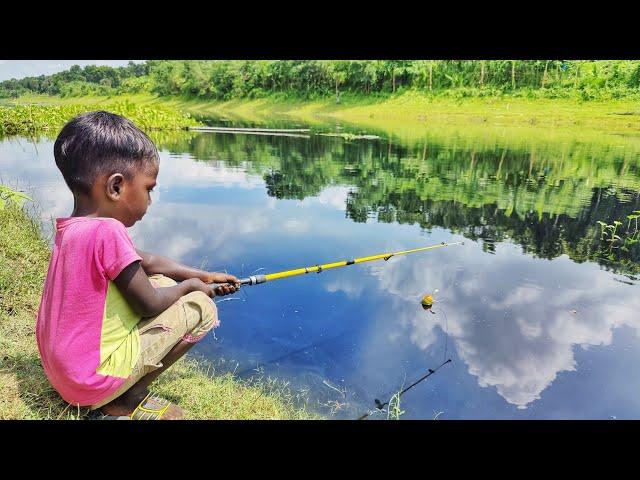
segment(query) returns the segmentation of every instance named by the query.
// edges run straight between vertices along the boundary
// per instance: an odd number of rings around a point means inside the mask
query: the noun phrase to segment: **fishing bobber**
[[[433,303],[433,299],[432,295],[429,294],[422,297],[421,303],[422,307],[426,310],[432,307]]]

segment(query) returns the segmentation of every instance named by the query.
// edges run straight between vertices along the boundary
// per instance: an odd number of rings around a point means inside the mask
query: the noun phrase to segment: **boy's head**
[[[129,227],[142,218],[151,202],[149,193],[155,185],[159,166],[159,157],[156,147],[146,134],[124,117],[104,111],[94,111],[77,116],[66,124],[56,139],[54,146],[54,155],[56,163],[69,187],[76,198],[84,197],[92,202],[97,209],[99,216],[108,216],[116,218]]]

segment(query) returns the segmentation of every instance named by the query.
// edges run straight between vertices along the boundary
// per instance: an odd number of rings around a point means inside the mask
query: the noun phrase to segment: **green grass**
[[[312,123],[324,120],[343,121],[383,130],[415,130],[422,132],[432,127],[455,126],[470,126],[482,129],[493,127],[527,127],[560,129],[575,132],[613,132],[640,135],[640,101],[633,99],[624,99],[605,101],[581,101],[577,99],[532,99],[513,97],[472,97],[460,99],[434,96],[414,91],[407,91],[396,95],[369,97],[344,95],[338,105],[333,98],[311,101],[288,99],[279,96],[263,99],[241,99],[226,101],[204,101],[174,97],[158,97],[148,94],[131,95],[119,97],[82,97],[66,98],[32,95],[4,101],[5,104],[20,105],[28,104],[49,105],[82,105],[102,108],[115,101],[125,101],[145,107],[162,108],[202,115],[215,114],[257,121],[269,119],[276,115],[284,115]]]
[[[259,121],[277,115],[287,115],[291,117],[312,122],[321,119],[341,120],[365,126],[370,125],[376,128],[395,130],[399,126],[414,126],[423,130],[433,125],[475,125],[485,127],[525,126],[579,129],[584,130],[625,132],[638,134],[640,127],[640,101],[632,99],[582,102],[574,99],[534,99],[503,97],[453,99],[429,96],[418,92],[410,91],[404,93],[380,98],[344,97],[339,105],[332,99],[307,101],[264,99],[250,100],[245,99],[222,102],[204,102],[176,99],[157,99],[177,108],[198,114],[215,113]]]
[[[34,329],[42,287],[46,274],[50,253],[47,240],[42,237],[38,223],[22,208],[9,204],[0,210],[0,321],[0,419],[83,419],[89,410],[69,406],[50,385],[40,364]],[[268,378],[249,381],[239,380],[229,373],[216,374],[215,368],[200,359],[183,358],[162,375],[152,386],[152,390],[177,403],[185,410],[187,419],[315,419],[319,417],[306,409],[305,399],[292,393],[285,383]]]

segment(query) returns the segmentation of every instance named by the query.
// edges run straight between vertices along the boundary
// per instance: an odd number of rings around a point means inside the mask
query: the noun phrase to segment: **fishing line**
[[[442,312],[445,318],[445,352],[442,359],[447,358],[448,339],[449,335],[448,330],[448,319],[446,314],[443,309]]]
[[[441,307],[438,311],[431,311],[435,314],[441,313],[444,317],[445,321],[445,346],[444,351],[443,360],[447,358],[448,346],[448,335],[449,337],[448,328],[448,320],[447,316],[445,312]]]

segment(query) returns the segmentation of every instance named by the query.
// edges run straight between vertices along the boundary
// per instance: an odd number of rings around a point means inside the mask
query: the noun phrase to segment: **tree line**
[[[234,98],[259,98],[277,95],[308,99],[335,97],[339,103],[342,94],[363,96],[386,95],[409,89],[435,94],[459,96],[494,96],[508,94],[535,97],[576,97],[584,99],[619,98],[640,95],[640,61],[636,60],[349,60],[186,60],[151,60],[143,63],[130,63],[125,67],[89,66],[82,68],[76,65],[65,71],[51,75],[8,80],[0,83],[0,97],[16,97],[29,93],[67,96],[124,94],[145,92],[165,96],[180,96],[189,98],[223,100]]]

